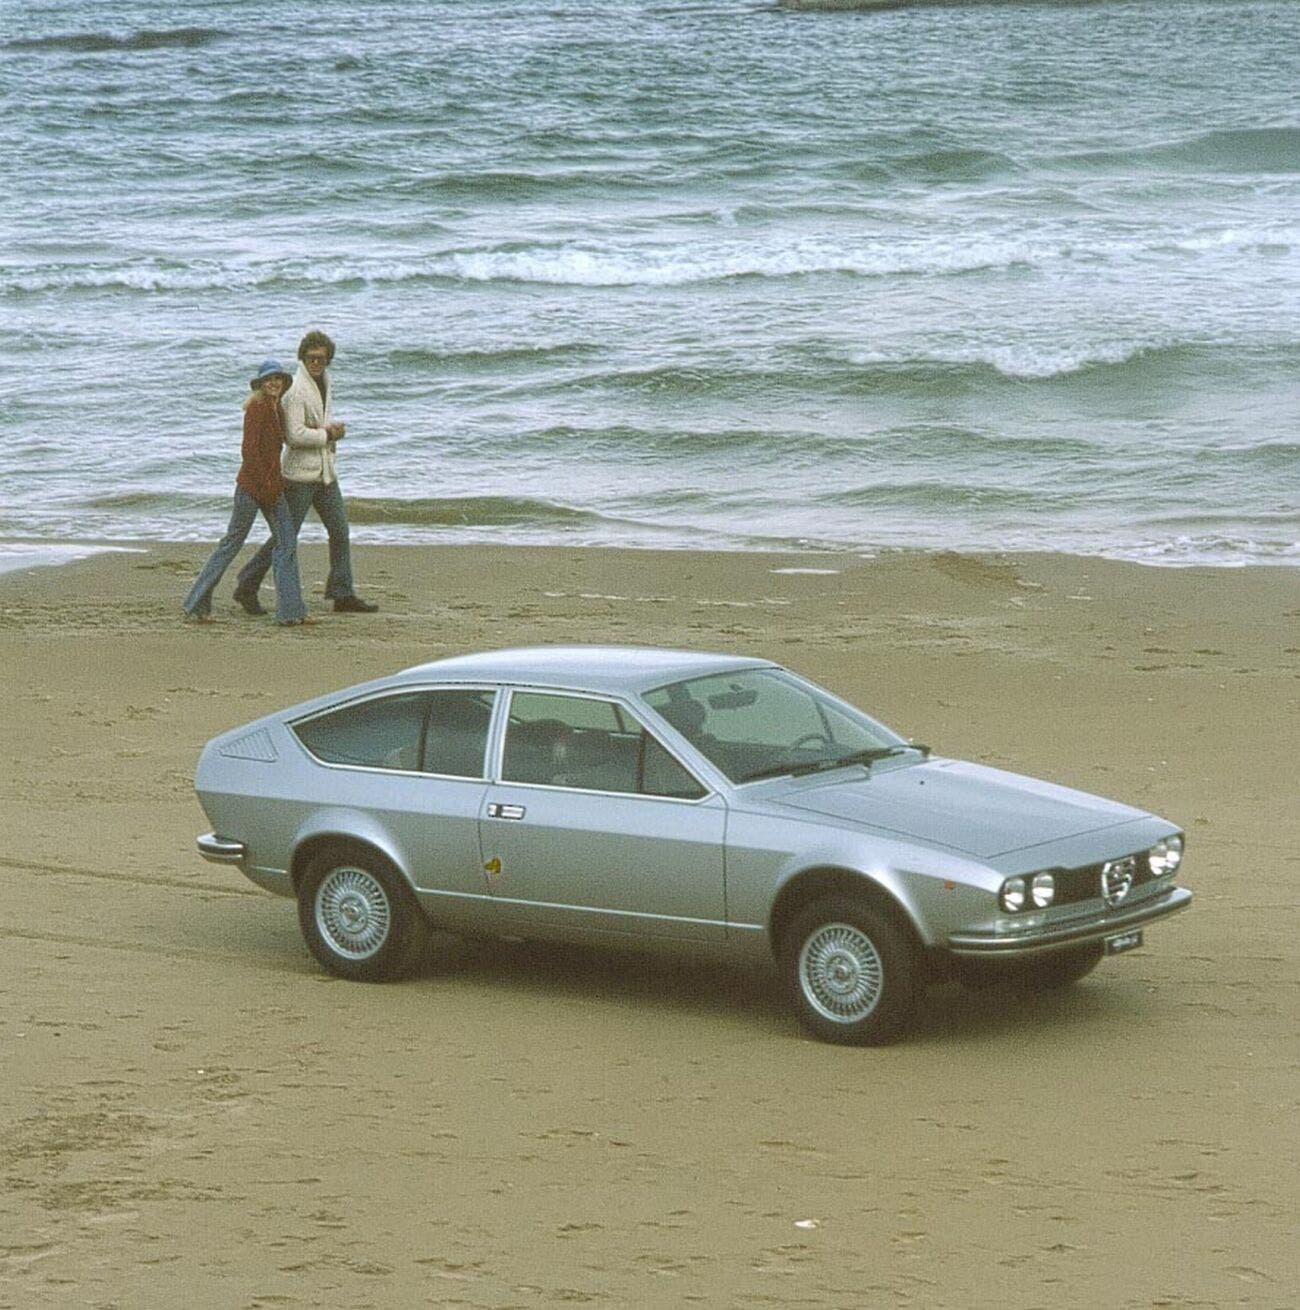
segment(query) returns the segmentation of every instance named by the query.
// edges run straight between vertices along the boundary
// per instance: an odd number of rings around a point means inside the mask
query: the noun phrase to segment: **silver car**
[[[763,659],[655,649],[555,646],[468,655],[429,663],[275,713],[213,739],[200,755],[195,786],[214,831],[197,839],[204,859],[237,865],[255,884],[297,900],[301,929],[312,954],[330,972],[355,980],[397,979],[416,967],[434,928],[464,935],[562,940],[776,962],[800,1020],[819,1039],[878,1045],[904,1032],[924,982],[954,973],[974,986],[1063,987],[1088,973],[1103,957],[1142,945],[1144,925],[1188,906],[1192,893],[1175,885],[1184,839],[1175,825],[1129,806],[1006,772],[937,756],[801,677]]]

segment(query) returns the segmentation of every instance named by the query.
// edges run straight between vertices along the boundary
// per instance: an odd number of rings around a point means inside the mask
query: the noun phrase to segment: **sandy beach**
[[[206,548],[149,544],[139,550],[0,574],[0,643],[8,684],[0,832],[5,891],[0,964],[0,1308],[550,1306],[1279,1307],[1296,1305],[1297,882],[1300,854],[1295,758],[1300,732],[1300,577],[1294,569],[1166,570],[1062,556],[806,556],[460,547],[358,547],[357,578],[380,614],[336,617],[322,602],[323,547],[303,546],[304,586],[320,624],[288,632],[235,611],[225,580],[211,627],[182,627],[178,607]],[[1066,994],[1028,999],[935,988],[909,1041],[884,1050],[838,1050],[804,1038],[768,979],[513,945],[459,945],[401,986],[354,986],[324,976],[301,945],[293,906],[196,857],[193,838],[206,827],[190,783],[199,748],[214,733],[308,696],[447,653],[569,639],[761,653],[806,673],[939,752],[1034,774],[1152,809],[1186,827],[1193,907]]]

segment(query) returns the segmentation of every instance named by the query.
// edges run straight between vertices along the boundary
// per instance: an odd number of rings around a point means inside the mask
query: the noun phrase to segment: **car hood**
[[[1145,818],[1145,812],[1097,796],[984,766],[949,760],[933,760],[922,765],[875,769],[869,774],[838,781],[792,780],[790,791],[774,799],[781,805],[866,825],[920,841],[937,844],[984,859]]]

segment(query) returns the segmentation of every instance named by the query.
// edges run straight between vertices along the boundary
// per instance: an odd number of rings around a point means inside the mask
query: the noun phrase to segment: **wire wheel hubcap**
[[[336,953],[351,960],[364,960],[374,955],[383,945],[389,935],[392,913],[388,897],[382,885],[367,871],[354,867],[341,867],[331,871],[322,882],[315,896],[315,922],[320,935]]]
[[[871,1014],[883,994],[884,972],[882,960],[870,938],[858,928],[845,923],[831,923],[819,928],[806,938],[799,957],[799,981],[804,997],[816,1012],[833,1022],[845,1024],[859,1022]]]

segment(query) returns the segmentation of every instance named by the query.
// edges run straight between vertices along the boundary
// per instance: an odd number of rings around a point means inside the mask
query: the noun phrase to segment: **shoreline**
[[[0,574],[33,568],[56,567],[103,553],[143,553],[148,548],[143,545],[126,545],[103,543],[91,540],[72,543],[54,543],[31,539],[0,539]]]
[[[300,544],[303,594],[320,625],[291,634],[304,642],[403,642],[419,634],[416,662],[468,648],[463,632],[502,646],[572,640],[732,649],[762,654],[763,638],[816,652],[859,641],[960,656],[1001,651],[1020,661],[1054,659],[1070,664],[1130,660],[1134,669],[1177,667],[1198,670],[1253,668],[1266,653],[1273,673],[1294,675],[1300,646],[1300,590],[1290,569],[1264,565],[1164,567],[1067,554],[981,555],[910,551],[868,556],[802,552],[679,551],[600,547],[353,545],[358,592],[381,605],[376,616],[336,616],[322,594],[328,553],[324,541]],[[58,635],[52,624],[65,611],[74,630],[167,634],[180,624],[180,604],[211,547],[205,543],[121,543],[48,567],[45,563],[0,573],[0,596],[9,602],[0,623],[12,633],[31,621],[42,635]],[[247,617],[232,601],[236,571],[254,548],[245,547],[216,591],[211,632],[245,641],[287,636],[266,618]],[[37,602],[25,611],[22,594]]]
[[[0,575],[0,649],[9,682],[6,768],[0,776],[0,864],[12,892],[0,956],[0,1130],[4,1137],[5,1304],[40,1310],[79,1304],[410,1304],[461,1297],[480,1305],[544,1305],[560,1300],[834,1307],[861,1301],[971,1308],[1059,1302],[1063,1286],[1078,1305],[1229,1304],[1269,1310],[1300,1277],[1293,1240],[1294,1176],[1276,1135],[1294,1099],[1299,825],[1292,764],[1300,727],[1300,600],[1293,576],[1279,569],[1165,569],[1063,556],[856,558],[827,573],[825,557],[572,548],[356,546],[358,590],[382,605],[377,615],[333,615],[321,601],[325,546],[303,545],[303,587],[319,624],[285,630],[236,610],[224,579],[211,627],[183,626],[178,606],[209,546],[156,544]],[[1074,786],[1159,813],[1186,829],[1192,908],[1067,992],[1036,997],[933,988],[908,1041],[881,1051],[838,1050],[803,1038],[769,979],[509,943],[448,945],[415,980],[393,987],[340,984],[317,970],[301,942],[294,906],[198,859],[193,841],[207,826],[191,786],[198,750],[216,733],[330,690],[459,651],[558,641],[662,645],[766,655],[808,676],[939,753]]]
[[[1069,550],[959,549],[937,546],[888,546],[866,549],[853,547],[685,545],[625,543],[506,542],[446,541],[414,542],[368,541],[352,533],[352,551],[474,551],[499,550],[532,553],[539,551],[583,551],[677,556],[788,557],[859,563],[896,560],[946,558],[1001,561],[1012,564],[1019,560],[1057,559],[1171,572],[1200,571],[1231,574],[1300,569],[1300,558],[1233,562],[1204,562],[1098,554]],[[218,542],[219,534],[208,541],[124,537],[90,538],[56,542],[33,537],[0,538],[0,577],[11,572],[70,564],[102,554],[143,554],[155,550],[194,552],[197,556],[196,570]],[[324,529],[309,524],[308,535],[299,538],[302,550],[325,547]],[[252,535],[232,567],[233,572],[256,549],[261,539]]]

